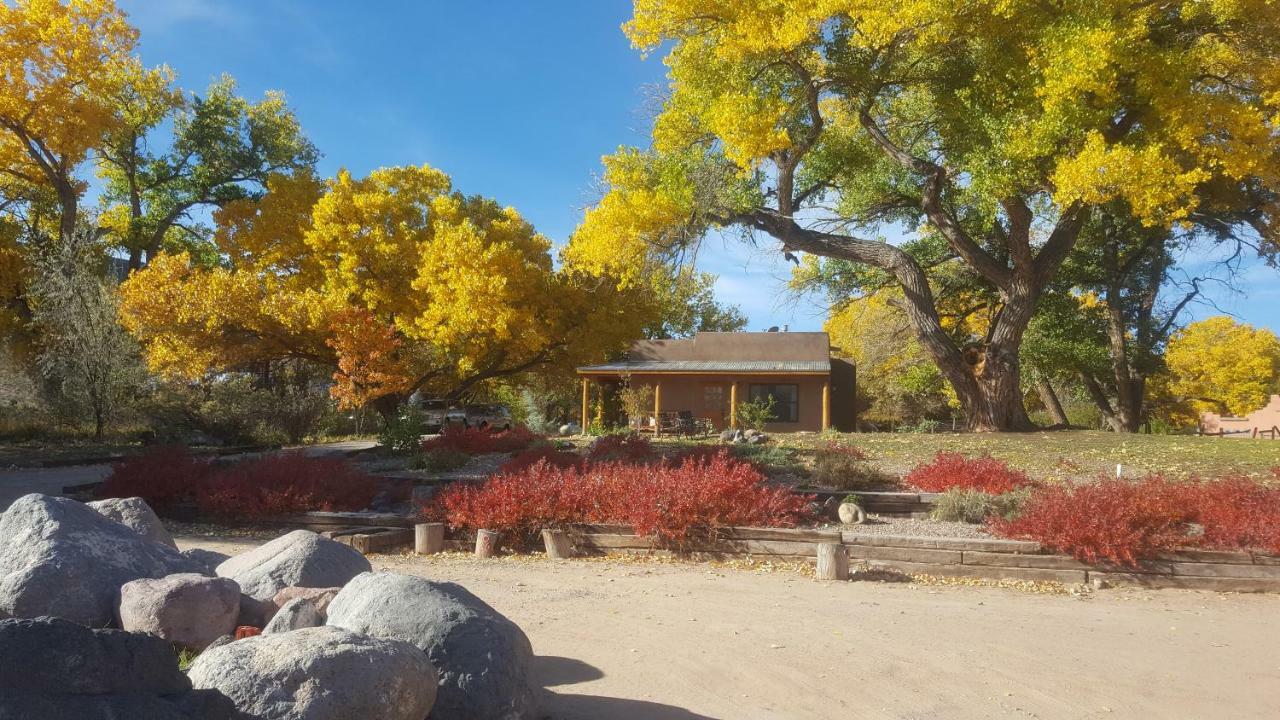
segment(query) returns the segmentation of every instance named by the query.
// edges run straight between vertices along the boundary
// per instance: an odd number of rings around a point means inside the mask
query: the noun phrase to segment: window
[[[798,422],[799,417],[798,408],[798,385],[792,384],[754,384],[749,386],[749,399],[753,401],[770,398],[774,398],[774,415],[773,420],[777,422]]]
[[[724,415],[727,407],[726,388],[722,385],[704,385],[704,405],[703,410],[705,414]]]

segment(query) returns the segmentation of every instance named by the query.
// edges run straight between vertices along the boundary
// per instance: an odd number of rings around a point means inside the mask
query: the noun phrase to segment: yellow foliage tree
[[[1031,426],[1022,403],[1018,348],[1041,295],[1073,249],[1089,208],[1115,202],[1145,225],[1164,227],[1194,220],[1204,194],[1226,195],[1237,214],[1227,225],[1247,225],[1273,244],[1280,155],[1273,137],[1280,112],[1280,6],[1267,0],[1143,4],[1121,0],[901,2],[851,0],[634,0],[634,16],[624,29],[643,52],[666,50],[671,90],[655,123],[650,151],[622,150],[604,162],[608,193],[574,236],[576,263],[637,266],[667,260],[710,230],[731,226],[773,236],[787,253],[803,252],[877,268],[899,287],[916,337],[955,391],[974,430],[1022,429]],[[875,237],[888,223],[924,228],[948,250],[938,261],[961,264],[997,295],[1000,307],[977,349],[960,346],[945,327],[930,267],[909,250]]]
[[[1243,415],[1263,407],[1280,380],[1280,340],[1273,331],[1237,322],[1226,316],[1215,316],[1189,325],[1173,335],[1168,344],[1165,356],[1169,372],[1168,393],[1190,403],[1197,412],[1209,411],[1234,415]]]
[[[373,403],[386,412],[416,388],[455,397],[482,382],[543,368],[599,359],[638,336],[654,305],[641,293],[619,289],[616,277],[607,281],[576,268],[553,269],[549,242],[516,212],[485,198],[455,193],[448,175],[428,166],[383,168],[357,179],[344,171],[323,184],[306,175],[272,177],[266,197],[233,202],[217,214],[215,240],[225,261],[216,267],[200,267],[183,255],[161,255],[124,284],[122,320],[144,343],[153,370],[190,377],[264,361],[295,356],[335,367],[335,395],[347,407]]]
[[[74,175],[77,168],[117,125],[119,118],[113,113],[112,102],[127,79],[145,75],[132,54],[138,35],[111,0],[19,0],[0,5],[0,131],[0,173],[30,184],[48,187],[55,193],[59,207],[58,229],[66,239],[75,231],[78,200],[86,185]]]

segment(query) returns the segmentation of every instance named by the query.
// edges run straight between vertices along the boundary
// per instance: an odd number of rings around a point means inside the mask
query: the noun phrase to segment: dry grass
[[[1074,481],[1094,478],[1101,474],[1114,475],[1118,463],[1127,477],[1157,472],[1173,477],[1243,475],[1259,479],[1274,479],[1271,469],[1280,466],[1280,441],[1232,439],[1171,435],[1122,435],[1099,431],[1060,431],[1050,432],[978,434],[962,433],[915,434],[911,433],[800,434],[774,435],[767,447],[777,448],[770,454],[789,457],[791,466],[811,467],[815,448],[833,440],[857,447],[868,454],[873,467],[892,476],[902,476],[917,464],[931,459],[938,451],[955,451],[971,455],[990,454],[1042,481]],[[689,443],[663,439],[661,443]]]

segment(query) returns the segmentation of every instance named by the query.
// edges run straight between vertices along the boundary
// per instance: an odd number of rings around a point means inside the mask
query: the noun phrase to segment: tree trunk
[[[1055,424],[1064,428],[1069,426],[1069,421],[1054,388],[1049,380],[1044,377],[1039,377],[1036,382],[1038,392],[1042,401]]]
[[[1090,397],[1099,410],[1104,420],[1111,429],[1116,432],[1124,432],[1124,424],[1114,410],[1101,385],[1091,374],[1081,371],[1078,375]]]
[[[385,395],[377,398],[370,403],[374,410],[380,414],[384,420],[389,420],[395,418],[401,404],[407,399],[407,395],[399,393]]]

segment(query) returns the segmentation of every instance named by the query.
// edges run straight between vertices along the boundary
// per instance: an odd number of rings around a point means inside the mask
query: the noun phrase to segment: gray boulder
[[[199,571],[199,567],[170,547],[144,539],[138,533],[74,500],[31,493],[15,500],[0,518],[0,616],[21,617],[56,616],[91,627],[105,627],[114,620],[116,602],[120,587],[133,579],[162,577],[176,573]]]
[[[177,645],[199,651],[219,637],[234,632],[239,613],[241,593],[238,584],[227,578],[212,578],[197,574],[177,574],[158,579],[141,579],[128,582],[121,587],[118,614],[120,627],[126,631],[153,634]]]
[[[730,443],[734,441],[737,431],[733,429],[724,429],[719,435],[719,441],[726,443]]]
[[[293,586],[325,588],[344,585],[352,578],[371,569],[371,565],[363,555],[351,547],[323,537],[307,530],[296,530],[256,548],[232,557],[215,568],[218,576],[234,579],[246,595],[261,601],[270,601],[283,588]]]
[[[431,720],[523,720],[539,717],[537,706],[538,689],[533,679],[531,642],[519,627],[459,585],[394,573],[382,572],[361,574],[346,585],[329,606],[327,624],[375,636],[406,641],[425,651],[440,674],[440,688]]]
[[[140,535],[149,540],[166,545],[176,550],[177,546],[172,537],[150,506],[141,497],[111,498],[85,503],[101,514],[132,529]]]
[[[349,720],[357,718],[378,718],[382,720],[423,720],[432,709],[437,689],[437,674],[425,655],[409,644],[400,641],[374,638],[334,627],[318,627],[251,637],[210,649],[200,655],[187,672],[195,688],[214,689],[231,698],[240,713],[262,720]]]
[[[181,550],[180,554],[199,565],[204,575],[215,576],[217,566],[226,561],[230,556],[220,552],[199,548],[190,548],[192,549]]]
[[[288,601],[278,610],[271,620],[263,629],[263,634],[286,632],[305,628],[321,626],[325,623],[325,618],[311,602],[300,597]]]
[[[0,719],[71,718],[94,720],[116,720],[120,718],[143,718],[161,720],[229,720],[235,717],[235,709],[229,699],[214,691],[193,691],[188,677],[180,671],[171,645],[160,638],[114,630],[94,630],[62,619],[47,618],[0,620],[0,704]]]
[[[581,434],[582,430],[581,426],[575,423],[568,423],[560,426],[557,433],[561,436],[571,436]]]
[[[326,614],[328,605],[341,589],[341,587],[322,588],[288,587],[281,590],[274,596],[273,601],[277,606],[282,608],[286,603],[296,598],[302,598],[310,601],[321,614]]]

